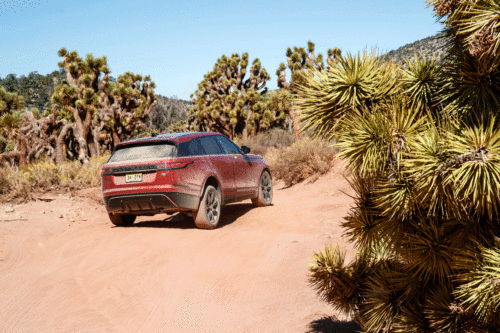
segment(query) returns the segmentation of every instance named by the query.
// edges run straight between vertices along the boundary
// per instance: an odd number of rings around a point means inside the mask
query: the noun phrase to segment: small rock
[[[75,222],[75,219],[73,218],[69,220],[71,221],[69,222]]]
[[[63,214],[60,214],[59,218],[64,218]]]
[[[9,206],[5,208],[5,212],[7,213],[11,213],[14,212],[14,208],[11,206]]]
[[[42,210],[42,214],[45,214],[47,212],[43,211]]]

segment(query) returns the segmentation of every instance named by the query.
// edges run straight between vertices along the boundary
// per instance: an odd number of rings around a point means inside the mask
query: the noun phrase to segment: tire
[[[271,174],[266,170],[262,172],[259,182],[258,191],[258,195],[256,198],[252,198],[252,202],[254,206],[258,207],[262,207],[266,206],[271,205],[273,197],[273,191]]]
[[[215,229],[219,223],[221,211],[221,195],[220,191],[211,185],[208,185],[205,190],[199,205],[198,211],[193,214],[195,223],[198,228],[203,229]]]
[[[116,215],[108,214],[110,220],[114,225],[118,226],[122,226],[131,225],[135,222],[136,218],[136,216],[134,215]]]

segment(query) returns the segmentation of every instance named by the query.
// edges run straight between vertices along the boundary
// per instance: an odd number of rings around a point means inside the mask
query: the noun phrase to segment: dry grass
[[[267,133],[261,134],[250,140],[235,140],[240,145],[249,145],[252,149],[252,153],[264,156],[270,167],[274,178],[283,180],[288,187],[307,179],[312,182],[330,169],[337,150],[325,142],[306,138],[294,143],[294,134],[283,130],[273,130]],[[91,158],[89,166],[81,167],[78,161],[67,162],[57,165],[45,162],[34,163],[23,169],[13,168],[0,168],[0,202],[14,201],[19,202],[28,201],[38,194],[48,191],[73,190],[100,186],[100,169],[109,157],[109,153],[99,157]]]
[[[100,170],[102,166],[109,158],[109,153],[102,156],[91,158],[89,165],[82,167],[78,161],[67,162],[57,165],[45,162],[40,162],[34,163],[23,169],[14,168],[0,168],[0,202],[12,201],[21,202],[31,200],[35,194],[42,193],[51,190],[69,190],[100,186]]]
[[[238,138],[234,140],[239,146],[245,145],[251,147],[251,153],[263,156],[265,156],[267,152],[270,148],[274,148],[287,147],[292,145],[294,141],[294,136],[293,132],[275,128],[267,132],[257,134],[254,138],[248,138],[246,139]]]
[[[308,138],[304,138],[289,147],[274,148],[270,148],[265,156],[265,158],[269,165],[274,178],[283,180],[286,186],[291,186],[308,179],[312,182],[316,180],[322,175],[328,172],[332,166],[332,163],[338,150],[330,144],[320,140],[313,140]]]

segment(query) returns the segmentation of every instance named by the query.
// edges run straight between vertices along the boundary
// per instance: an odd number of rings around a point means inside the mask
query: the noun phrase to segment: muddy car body
[[[119,144],[101,170],[103,198],[111,221],[117,225],[133,224],[136,216],[180,212],[193,217],[198,227],[212,229],[217,226],[223,205],[249,199],[257,206],[271,205],[272,197],[272,184],[270,171],[265,161],[261,156],[249,154],[250,149],[244,145],[241,149],[224,135],[212,132],[191,132],[160,135],[132,140]]]

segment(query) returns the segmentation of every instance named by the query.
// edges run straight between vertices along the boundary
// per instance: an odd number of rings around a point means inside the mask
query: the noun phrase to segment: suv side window
[[[190,156],[194,156],[205,155],[205,152],[202,146],[199,138],[192,139],[194,140],[189,141],[189,150]]]
[[[217,135],[213,137],[220,143],[220,144],[225,152],[225,154],[239,154],[243,153],[240,150],[237,145],[236,145],[230,140],[225,136],[221,135]]]
[[[223,153],[220,147],[216,141],[213,136],[204,136],[199,138],[201,145],[206,153],[206,155],[214,155],[223,154]]]
[[[199,138],[194,138],[192,140],[180,143],[179,146],[178,156],[180,157],[191,156],[197,156],[206,155],[200,142]]]

